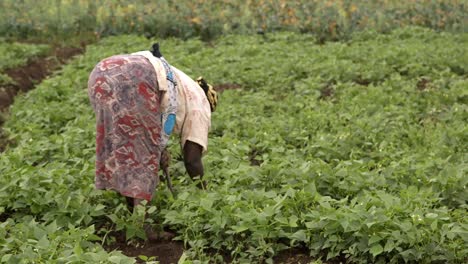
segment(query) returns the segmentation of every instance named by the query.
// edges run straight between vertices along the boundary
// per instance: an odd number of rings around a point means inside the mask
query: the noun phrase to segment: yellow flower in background
[[[282,2],[281,0],[280,6],[283,10],[286,6],[287,4],[287,2],[283,0]]]
[[[199,25],[201,25],[201,21],[200,17],[195,17],[191,19],[190,18],[191,23]]]

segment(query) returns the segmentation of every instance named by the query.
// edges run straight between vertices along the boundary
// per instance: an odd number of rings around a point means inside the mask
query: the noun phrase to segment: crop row
[[[43,55],[47,53],[50,48],[46,45],[27,44],[21,43],[14,43],[2,42],[0,45],[0,86],[12,83],[13,80],[7,75],[4,72],[5,70],[24,65],[30,58]]]

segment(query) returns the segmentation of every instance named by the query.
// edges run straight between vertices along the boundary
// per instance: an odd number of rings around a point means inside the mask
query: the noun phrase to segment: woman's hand
[[[174,191],[172,185],[172,181],[170,177],[169,171],[169,167],[171,158],[170,154],[167,148],[166,148],[162,151],[160,161],[160,168],[163,172],[167,185],[172,194],[174,194]]]

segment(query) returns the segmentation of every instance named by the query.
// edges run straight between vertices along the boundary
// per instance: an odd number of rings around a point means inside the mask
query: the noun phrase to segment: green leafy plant
[[[0,45],[0,73],[7,69],[16,67],[24,65],[30,58],[38,56],[45,55],[49,51],[50,47],[44,44],[36,44],[18,43],[14,42],[10,43],[6,42],[2,42]],[[8,76],[4,77],[1,73],[0,81],[0,85],[5,84],[2,82],[8,81]]]

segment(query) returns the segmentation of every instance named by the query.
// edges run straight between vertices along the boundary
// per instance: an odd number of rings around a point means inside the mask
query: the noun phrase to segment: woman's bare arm
[[[202,153],[203,147],[198,144],[190,141],[186,141],[184,147],[183,151],[184,161],[185,167],[189,175],[192,179],[196,177],[202,178],[204,173],[203,165],[202,160]]]

